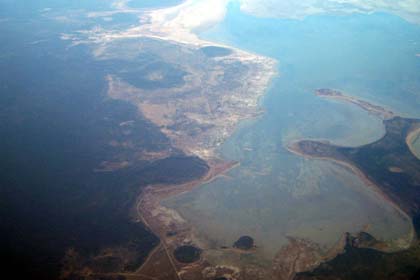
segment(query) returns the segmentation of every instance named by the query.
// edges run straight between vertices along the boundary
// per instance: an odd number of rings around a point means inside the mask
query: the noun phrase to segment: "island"
[[[237,248],[241,250],[249,250],[253,248],[254,246],[254,241],[252,237],[248,236],[241,236],[233,245],[234,248]]]

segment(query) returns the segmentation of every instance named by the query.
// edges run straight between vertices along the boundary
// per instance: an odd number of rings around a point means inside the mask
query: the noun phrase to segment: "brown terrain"
[[[117,70],[108,72],[105,77],[107,84],[106,97],[115,101],[132,104],[137,108],[138,116],[158,128],[170,142],[170,148],[156,151],[135,147],[129,139],[116,139],[109,142],[109,147],[127,147],[131,150],[130,154],[100,162],[94,172],[99,173],[109,173],[126,169],[138,161],[153,162],[179,155],[198,157],[205,160],[208,170],[205,175],[183,184],[169,182],[159,185],[150,185],[143,188],[131,213],[134,220],[143,224],[160,239],[160,243],[149,255],[140,267],[131,267],[134,258],[131,251],[121,247],[106,248],[87,258],[69,249],[64,259],[63,278],[67,279],[74,275],[80,275],[87,279],[216,279],[222,277],[229,279],[255,279],[255,273],[261,273],[260,267],[247,269],[247,277],[243,276],[243,270],[235,266],[226,266],[222,264],[210,263],[206,256],[206,251],[209,247],[196,232],[193,225],[189,224],[179,213],[162,205],[161,201],[191,190],[224,174],[240,163],[223,161],[218,156],[217,149],[234,131],[240,121],[257,117],[262,113],[259,103],[276,71],[276,62],[272,59],[218,46],[176,44],[163,40],[142,38],[129,41],[115,40],[105,44],[99,44],[94,53],[96,59],[105,63],[114,59],[123,61]],[[181,247],[196,248],[199,255],[198,259],[186,262],[178,260],[175,253]],[[118,125],[128,137],[132,131],[132,121],[128,120]],[[232,248],[227,248],[240,259],[243,254],[253,254],[253,250],[245,251]],[[187,249],[183,258],[187,260],[192,258]],[[222,51],[215,55],[210,52],[215,48]],[[123,261],[115,262],[116,258]]]
[[[205,177],[185,184],[169,186],[165,185],[159,186],[151,186],[145,189],[137,204],[137,208],[139,219],[151,229],[161,240],[160,246],[150,255],[148,259],[136,273],[147,275],[156,279],[200,279],[202,272],[210,269],[214,270],[212,274],[220,273],[218,267],[212,267],[202,258],[197,262],[191,264],[187,264],[177,261],[173,254],[176,248],[183,245],[193,245],[197,246],[201,249],[206,249],[197,237],[195,236],[193,228],[176,212],[161,205],[160,202],[165,199],[188,191],[201,184],[211,181],[224,173],[230,169],[235,167],[236,163],[227,163],[220,161],[209,161],[210,170]],[[171,278],[167,277],[168,269],[162,269],[161,262],[169,264],[170,269],[173,273]],[[226,274],[235,272],[224,268],[219,268]]]
[[[96,54],[98,59],[110,59],[124,57],[129,61],[147,55],[156,60],[141,69],[134,68],[135,76],[126,75],[133,69],[110,73],[106,77],[108,85],[107,94],[109,98],[128,102],[136,107],[140,115],[157,127],[169,139],[174,150],[204,159],[210,168],[204,177],[184,184],[164,185],[152,185],[145,188],[139,197],[133,215],[159,237],[160,243],[139,268],[129,273],[109,274],[103,275],[115,278],[121,276],[127,279],[236,279],[240,280],[257,279],[291,279],[298,273],[316,268],[320,263],[330,260],[343,251],[345,245],[344,238],[328,252],[321,253],[317,245],[306,240],[290,238],[288,244],[281,248],[269,265],[247,260],[255,258],[255,249],[243,250],[236,248],[219,248],[234,258],[233,265],[224,265],[223,262],[214,263],[207,258],[207,250],[214,250],[179,213],[162,205],[162,201],[193,189],[224,174],[239,163],[225,162],[219,159],[217,149],[234,131],[240,121],[258,116],[262,113],[259,102],[272,78],[276,73],[274,60],[233,49],[220,56],[206,55],[202,50],[206,45],[194,45],[176,44],[154,40],[140,40],[141,49],[136,43],[121,50],[117,43],[102,46]],[[306,147],[303,140],[291,145],[288,149],[303,156],[319,157],[335,161],[349,168],[392,203],[395,203],[384,190],[359,167],[339,156],[328,154],[329,150],[320,145]],[[315,93],[319,96],[352,103],[385,120],[393,119],[395,115],[391,111],[363,100],[347,96],[336,90],[320,89]],[[199,258],[189,262],[180,262],[175,256],[176,249],[183,246],[188,246],[199,249]],[[108,172],[124,168],[130,165],[129,161],[122,160],[113,162],[102,162],[96,172]],[[173,151],[169,150],[157,153],[148,151],[141,151],[138,155],[139,159],[151,161],[169,156]],[[400,167],[396,165],[386,167],[393,174],[401,174]],[[131,145],[115,141],[109,145]],[[111,254],[125,254],[115,249]],[[121,123],[123,127],[130,127],[129,123]],[[184,73],[179,78],[173,73]],[[142,82],[136,83],[137,77],[141,77]],[[312,154],[308,151],[312,148],[316,150]],[[107,256],[107,252],[103,252],[101,256]],[[387,249],[382,244],[380,249]]]
[[[406,143],[410,150],[412,154],[416,156],[420,159],[420,155],[419,151],[415,151],[413,144],[414,143],[420,139],[420,127],[415,129],[414,129],[409,132],[406,138]]]
[[[109,277],[113,279],[172,279],[180,280],[217,279],[235,279],[239,280],[258,279],[288,280],[293,278],[298,273],[314,269],[322,263],[330,260],[342,252],[346,244],[346,235],[332,248],[327,252],[321,253],[317,245],[302,239],[289,238],[289,243],[278,251],[274,259],[267,265],[247,261],[248,256],[254,259],[255,249],[245,250],[230,247],[217,249],[232,255],[235,265],[225,265],[221,262],[215,263],[207,259],[207,250],[215,251],[197,232],[193,226],[174,210],[163,206],[162,201],[193,189],[222,175],[240,163],[226,162],[218,158],[217,149],[234,131],[240,121],[258,116],[262,113],[258,103],[275,72],[274,68],[275,64],[272,60],[239,52],[233,50],[231,54],[220,57],[208,57],[202,54],[200,48],[178,45],[177,49],[170,47],[161,47],[157,52],[163,65],[175,65],[177,70],[185,73],[181,81],[174,86],[160,86],[166,82],[165,72],[154,71],[139,74],[151,82],[160,82],[155,86],[146,89],[132,83],[122,75],[116,73],[108,74],[106,78],[108,85],[107,93],[109,98],[128,102],[136,106],[140,115],[158,127],[170,140],[174,148],[188,155],[194,155],[206,160],[209,170],[205,176],[184,184],[164,185],[150,185],[144,189],[138,199],[133,214],[138,221],[143,223],[160,238],[160,243],[149,255],[145,262],[133,272],[94,274],[94,277]],[[343,157],[333,154],[326,148],[329,143],[314,146],[308,141],[298,141],[289,146],[290,151],[306,157],[314,157],[332,160],[353,171],[398,209],[400,205],[387,195],[380,185],[365,173],[362,169]],[[347,96],[338,91],[326,89],[321,89],[316,92],[318,96],[336,99],[354,104],[385,120],[391,120],[394,116],[393,112],[368,102]],[[191,262],[180,262],[173,253],[182,246],[191,246],[200,250],[200,258]],[[109,172],[130,166],[130,162],[125,161],[101,162],[96,172]],[[173,152],[168,150],[160,152],[140,151],[138,159],[151,161],[167,157]],[[115,249],[111,252],[101,252],[98,257],[105,257],[120,254],[129,259],[130,255],[123,250]],[[399,174],[403,171],[397,164],[387,167],[394,174]],[[382,250],[389,250],[385,244],[375,243],[367,246]],[[72,260],[72,252],[68,252],[67,259],[70,266],[78,262]],[[148,52],[156,48],[151,42],[150,50],[145,42],[143,46]],[[93,275],[91,271],[86,270],[82,274],[86,276]],[[111,145],[131,145],[114,141]],[[121,126],[130,126],[124,122]]]
[[[199,236],[194,227],[174,210],[163,206],[162,201],[190,190],[223,174],[237,164],[218,160],[217,149],[232,133],[241,120],[257,117],[261,112],[258,101],[274,73],[274,63],[270,60],[252,55],[248,57],[242,53],[235,50],[230,54],[220,57],[209,57],[201,55],[200,48],[180,45],[178,50],[165,53],[161,58],[164,64],[174,65],[186,74],[182,77],[182,82],[170,87],[161,86],[146,88],[132,84],[122,76],[110,73],[106,78],[108,82],[108,96],[113,99],[124,100],[136,106],[140,114],[157,126],[170,140],[173,147],[189,155],[194,155],[206,160],[210,170],[204,177],[188,183],[179,185],[155,185],[145,188],[138,200],[136,210],[138,219],[160,238],[160,244],[149,256],[143,265],[134,272],[123,276],[129,279],[244,279],[292,279],[297,273],[310,270],[341,253],[345,245],[345,237],[330,251],[322,254],[317,246],[306,240],[290,238],[289,244],[280,249],[269,267],[240,260],[245,255],[254,254],[254,250],[246,251],[234,248],[220,248],[237,258],[236,265],[225,266],[218,263],[211,263],[206,257],[206,250],[214,250]],[[318,96],[336,99],[354,104],[385,120],[393,119],[394,113],[384,108],[346,95],[338,91],[326,89],[321,89],[316,92]],[[322,158],[331,159],[351,170],[358,175],[398,209],[397,204],[385,194],[385,192],[360,169],[350,162],[318,150],[312,154],[323,154]],[[194,246],[202,251],[199,259],[190,263],[184,263],[177,260],[174,255],[175,250],[182,246]],[[288,150],[306,156],[312,156],[308,149],[322,149],[322,145],[307,147],[303,141],[292,144]],[[144,76],[152,82],[165,83],[165,73],[155,71]],[[104,162],[98,170],[103,172],[124,167],[127,163],[123,162],[111,163]],[[143,157],[153,160],[153,156],[165,158],[165,154],[151,154],[143,153]],[[395,173],[400,172],[397,166],[390,166],[389,170]],[[387,250],[386,245],[382,244],[376,249]]]
[[[162,58],[164,62],[171,65],[179,61],[186,62],[176,66],[186,73],[181,83],[174,87],[166,87],[144,88],[131,84],[124,78],[114,74],[108,74],[108,96],[113,99],[123,100],[135,105],[141,115],[159,127],[170,140],[173,146],[185,153],[205,159],[209,167],[209,171],[205,176],[194,181],[179,185],[153,185],[145,188],[138,199],[136,210],[138,221],[142,222],[160,238],[160,244],[149,256],[142,266],[134,272],[121,274],[129,279],[245,279],[290,279],[296,273],[315,267],[324,258],[318,253],[319,248],[305,240],[291,238],[289,245],[281,249],[269,267],[241,260],[247,255],[254,259],[255,249],[245,250],[231,247],[219,249],[233,256],[235,265],[224,265],[223,262],[213,263],[206,258],[206,250],[215,250],[198,235],[194,227],[175,211],[164,206],[160,203],[166,199],[191,190],[224,174],[239,163],[225,162],[217,158],[217,149],[232,133],[241,120],[258,117],[262,113],[258,103],[274,73],[274,61],[232,49],[230,54],[220,57],[208,57],[200,55],[200,49],[182,46],[176,53],[167,53]],[[184,263],[177,260],[173,252],[182,246],[194,246],[202,251],[200,258],[192,263]],[[145,75],[154,80],[158,77],[160,83],[165,82],[164,74]],[[121,163],[104,163],[104,169],[119,168]]]
[[[146,261],[131,277],[150,277],[145,279],[244,279],[291,279],[297,273],[316,267],[321,262],[327,260],[342,251],[343,244],[338,244],[325,254],[321,255],[317,246],[306,240],[290,238],[288,245],[281,249],[269,266],[253,261],[246,261],[247,258],[255,259],[255,249],[245,250],[231,247],[216,249],[230,256],[232,265],[224,265],[222,261],[214,263],[207,259],[207,250],[216,251],[196,231],[194,227],[174,210],[163,206],[161,201],[188,191],[223,174],[228,170],[235,167],[237,163],[224,162],[218,158],[217,149],[233,132],[241,120],[258,117],[261,113],[259,101],[275,72],[273,60],[233,50],[228,55],[213,57],[202,56],[199,48],[180,45],[176,53],[170,48],[162,58],[165,63],[172,65],[176,63],[177,67],[186,73],[181,83],[174,87],[144,88],[131,84],[122,77],[112,74],[107,75],[108,87],[108,96],[113,99],[123,100],[135,105],[143,116],[161,129],[175,147],[187,154],[205,159],[210,168],[206,176],[189,183],[180,185],[155,185],[145,188],[138,200],[137,207],[138,219],[160,238],[161,243],[150,255]],[[194,246],[203,251],[199,260],[189,263],[180,263],[174,256],[174,251],[182,246]],[[154,80],[158,77],[160,83],[165,82],[165,77],[161,74],[145,75]]]
[[[187,154],[199,156],[204,159],[216,157],[215,151],[233,131],[240,120],[257,117],[261,112],[259,101],[275,72],[275,62],[270,59],[253,55],[246,55],[237,51],[222,57],[208,57],[202,54],[199,48],[182,47],[186,49],[163,57],[164,63],[170,65],[175,64],[186,73],[181,84],[174,87],[143,88],[130,84],[122,78],[111,74],[107,76],[109,97],[114,99],[125,100],[135,105],[143,116],[159,127],[164,134],[169,138],[174,146]],[[145,76],[154,79],[158,74]],[[186,61],[180,65],[179,61]]]

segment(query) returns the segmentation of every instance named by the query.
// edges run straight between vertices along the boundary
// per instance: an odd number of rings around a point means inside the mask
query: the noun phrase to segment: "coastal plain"
[[[178,7],[147,12],[141,25],[121,32],[97,32],[87,36],[96,59],[113,65],[115,59],[122,59],[126,63],[119,69],[106,74],[107,95],[110,99],[123,101],[135,106],[139,114],[160,130],[169,140],[175,150],[204,159],[208,167],[207,174],[187,183],[151,185],[143,189],[136,204],[137,218],[159,237],[161,244],[135,272],[124,276],[178,279],[291,279],[298,273],[313,269],[343,252],[347,243],[345,232],[367,232],[379,240],[374,246],[383,251],[398,251],[408,247],[413,239],[412,222],[396,205],[371,188],[364,179],[352,170],[324,161],[303,161],[284,148],[290,140],[299,138],[300,133],[314,132],[324,125],[318,124],[304,132],[312,120],[303,120],[306,124],[292,129],[288,123],[288,135],[279,134],[280,141],[273,140],[275,133],[271,134],[276,122],[271,112],[265,115],[261,100],[277,71],[277,62],[273,59],[218,43],[202,40],[177,18],[195,5],[193,1],[188,1]],[[340,95],[338,99],[348,98],[357,108],[350,107],[348,114],[358,121],[351,127],[342,124],[352,138],[340,137],[348,142],[372,140],[381,133],[381,121],[377,122],[379,131],[363,131],[362,123],[376,124],[376,118],[391,117],[390,113],[370,103]],[[240,250],[233,245],[242,236],[250,236],[256,246],[249,250]],[[375,109],[377,113],[365,112],[366,108]],[[72,37],[76,43],[84,38]],[[160,269],[161,265],[171,271]],[[180,251],[186,254],[179,258]],[[148,159],[154,161],[152,153]]]
[[[420,271],[418,234],[420,222],[419,179],[420,130],[418,102],[420,64],[417,57],[419,28],[395,15],[361,10],[357,13],[307,15],[300,19],[258,18],[240,1],[218,0],[162,0],[157,7],[150,1],[94,0],[62,7],[52,0],[48,8],[36,2],[21,15],[9,1],[0,4],[0,33],[6,43],[0,46],[0,80],[2,87],[0,109],[2,137],[2,201],[1,246],[16,277],[23,273],[40,279],[101,280],[200,280],[383,279],[408,279]]]
[[[418,276],[419,250],[420,245],[417,239],[420,230],[419,213],[420,160],[414,152],[413,144],[416,140],[420,127],[420,120],[404,118],[395,115],[391,112],[381,107],[359,99],[346,96],[337,91],[326,89],[316,91],[318,96],[330,98],[338,98],[345,102],[353,103],[383,118],[386,132],[382,138],[372,143],[358,147],[341,147],[325,142],[310,140],[300,140],[290,145],[289,149],[293,152],[305,157],[325,159],[333,161],[349,168],[355,173],[368,182],[370,186],[392,203],[396,204],[400,208],[402,213],[409,216],[415,226],[410,246],[405,250],[388,254],[381,253],[388,245],[374,242],[367,246],[361,245],[363,241],[359,244],[360,236],[353,239],[347,238],[344,253],[329,261],[312,271],[299,274],[295,279],[352,279],[356,278],[365,279],[414,279]],[[364,264],[369,259],[369,268]]]

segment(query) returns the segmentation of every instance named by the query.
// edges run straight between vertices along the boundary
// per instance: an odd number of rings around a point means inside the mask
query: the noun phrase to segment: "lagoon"
[[[199,236],[213,249],[223,246],[230,246],[242,235],[252,236],[257,246],[257,255],[267,261],[272,260],[281,248],[288,243],[288,237],[302,238],[318,245],[323,254],[332,248],[346,232],[367,231],[379,239],[391,242],[408,236],[412,229],[411,221],[401,214],[350,171],[327,161],[304,159],[292,154],[285,148],[291,141],[303,138],[326,139],[337,145],[358,146],[377,140],[384,135],[384,128],[381,120],[352,105],[321,99],[313,94],[317,88],[335,88],[352,95],[386,107],[403,116],[420,117],[418,102],[420,98],[420,59],[414,55],[419,52],[420,28],[392,15],[384,14],[335,16],[331,15],[310,16],[302,20],[264,19],[243,14],[236,3],[230,4],[225,21],[200,34],[202,38],[274,58],[279,61],[279,76],[275,78],[261,104],[266,113],[257,119],[243,122],[232,136],[218,150],[223,159],[239,161],[240,165],[225,176],[191,191],[165,201],[164,205],[175,209],[194,226]]]

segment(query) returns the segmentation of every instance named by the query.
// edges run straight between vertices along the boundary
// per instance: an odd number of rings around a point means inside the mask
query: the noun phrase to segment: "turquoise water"
[[[356,146],[376,140],[384,134],[384,128],[380,120],[357,107],[316,97],[313,93],[316,88],[336,88],[350,95],[361,97],[390,108],[403,115],[420,118],[420,59],[414,55],[420,52],[420,28],[410,24],[397,17],[385,14],[338,16],[315,16],[302,20],[262,19],[242,14],[237,5],[231,4],[225,21],[200,35],[204,38],[275,58],[279,61],[279,76],[275,78],[262,104],[266,112],[261,118],[241,124],[235,133],[219,150],[222,158],[239,161],[240,165],[225,177],[169,200],[165,204],[176,209],[185,218],[193,224],[201,238],[207,241],[210,247],[229,246],[240,236],[246,234],[254,237],[258,246],[257,254],[266,259],[272,259],[281,247],[287,243],[287,236],[305,238],[318,244],[325,252],[337,242],[344,232],[366,230],[382,240],[391,241],[407,235],[411,229],[411,223],[349,171],[330,162],[318,160],[306,160],[288,152],[284,147],[292,140],[303,138],[318,138],[327,139],[337,144]]]
[[[387,105],[397,112],[414,117],[420,117],[420,58],[415,56],[420,50],[420,27],[409,23],[398,17],[379,13],[370,15],[332,16],[311,16],[304,20],[266,19],[256,18],[248,15],[242,14],[236,4],[231,4],[225,21],[202,35],[206,39],[226,44],[278,59],[283,80],[281,92],[293,90],[309,91],[317,87],[335,87],[353,95],[363,97],[380,104]],[[270,107],[269,101],[265,106]]]
[[[185,0],[131,0],[128,2],[128,6],[134,8],[159,8],[163,7],[174,6],[179,4],[183,2]]]

